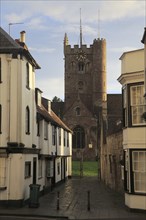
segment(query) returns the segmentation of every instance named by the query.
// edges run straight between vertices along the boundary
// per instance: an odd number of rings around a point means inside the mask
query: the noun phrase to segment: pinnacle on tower
[[[65,33],[64,40],[64,46],[67,46],[69,43],[67,35],[67,33]]]

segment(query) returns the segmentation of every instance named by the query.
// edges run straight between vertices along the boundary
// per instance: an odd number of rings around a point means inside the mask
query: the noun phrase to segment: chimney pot
[[[26,32],[25,31],[21,31],[20,34],[20,42],[26,43],[25,42],[25,36]]]

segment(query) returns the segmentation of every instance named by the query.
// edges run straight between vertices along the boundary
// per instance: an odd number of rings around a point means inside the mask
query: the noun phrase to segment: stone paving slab
[[[131,211],[125,207],[124,202],[124,196],[113,191],[107,187],[95,177],[84,177],[82,178],[73,178],[68,180],[63,184],[57,187],[51,192],[43,196],[39,199],[40,205],[38,208],[30,208],[27,206],[18,209],[0,209],[0,214],[6,213],[13,214],[18,213],[16,214],[26,215],[30,216],[31,215],[60,218],[61,217],[67,217],[70,219],[102,219],[106,220],[107,219],[120,219],[120,220],[124,219],[141,220],[146,219],[146,213],[136,213]],[[57,194],[59,191],[59,210],[57,210]],[[88,191],[90,191],[90,197],[88,197]],[[89,211],[89,202],[90,200],[90,209]]]

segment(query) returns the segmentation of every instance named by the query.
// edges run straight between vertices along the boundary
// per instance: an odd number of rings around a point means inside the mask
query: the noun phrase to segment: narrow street
[[[39,208],[30,208],[27,206],[18,209],[0,209],[0,215],[1,213],[0,219],[14,219],[12,218],[5,218],[1,215],[5,213],[10,214],[14,215],[14,214],[27,216],[24,218],[14,218],[19,220],[28,219],[38,219],[42,220],[47,219],[61,219],[65,218],[72,219],[119,219],[146,219],[146,213],[141,213],[133,212],[126,208],[124,204],[124,199],[123,195],[118,194],[114,192],[108,188],[102,183],[98,181],[97,177],[85,177],[81,178],[73,178],[68,180],[65,184],[61,184],[48,194],[43,196],[39,200],[40,204]],[[59,193],[59,198],[57,202],[58,191]],[[32,217],[35,216],[35,218]]]

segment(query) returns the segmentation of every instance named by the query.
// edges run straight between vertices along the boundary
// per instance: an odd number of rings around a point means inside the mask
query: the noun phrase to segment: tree
[[[56,96],[54,96],[52,100],[52,102],[62,102],[64,101]]]

